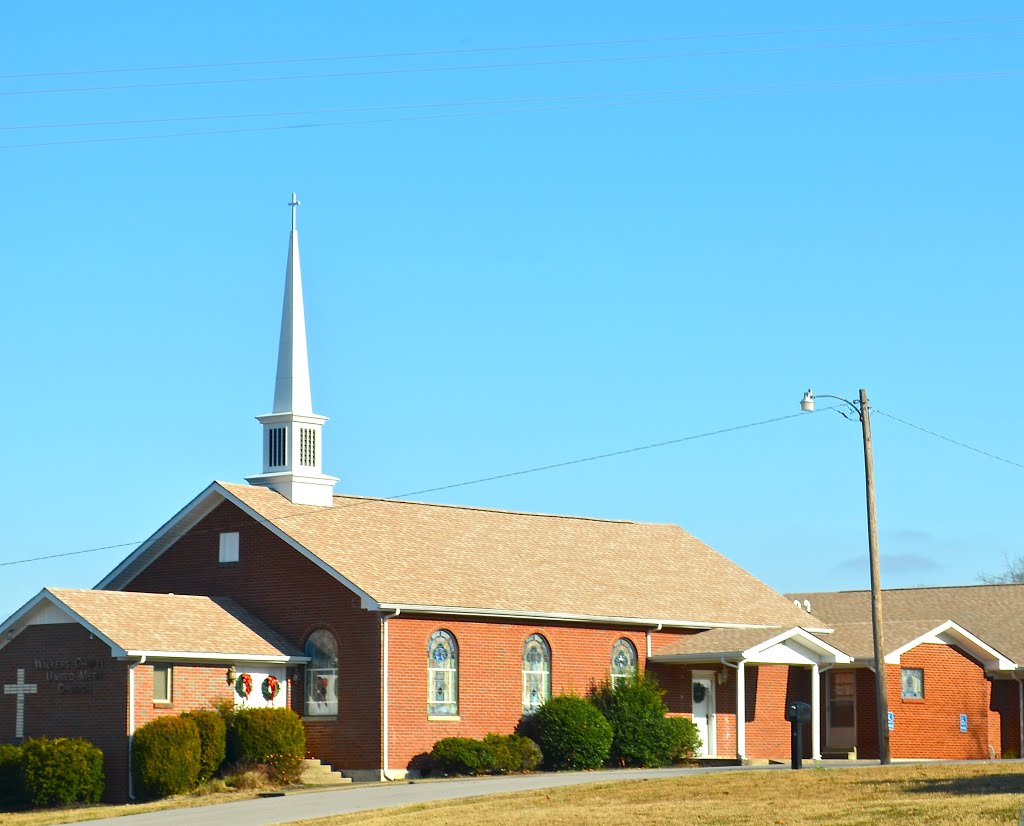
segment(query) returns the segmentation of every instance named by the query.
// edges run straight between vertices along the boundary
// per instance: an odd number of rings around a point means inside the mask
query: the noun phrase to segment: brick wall
[[[448,736],[481,737],[490,732],[510,733],[522,717],[522,656],[525,639],[535,632],[544,636],[551,648],[551,686],[553,695],[572,691],[585,695],[591,683],[609,678],[612,643],[621,637],[628,637],[636,647],[642,669],[647,645],[644,631],[572,624],[538,625],[534,623],[462,620],[443,621],[432,617],[411,617],[404,614],[389,621],[389,768],[406,769],[417,755],[430,751],[435,741]],[[459,650],[459,720],[427,720],[427,644],[432,631],[445,628],[455,636]]]
[[[106,785],[103,800],[119,803],[127,799],[128,711],[127,664],[113,660],[109,648],[77,623],[29,626],[0,651],[0,685],[15,684],[17,669],[25,669],[25,683],[37,685],[37,693],[24,697],[24,737],[82,737],[103,750]],[[16,744],[15,731],[16,700],[14,696],[0,694],[0,742]]]
[[[162,716],[177,716],[183,712],[213,707],[219,701],[233,699],[233,687],[227,684],[225,677],[228,664],[216,665],[189,663],[172,663],[171,703],[155,702],[153,698],[153,667],[156,661],[149,661],[134,668],[135,712],[135,724],[137,728],[152,720]],[[253,691],[258,691],[259,687],[255,686]]]
[[[1020,685],[1016,680],[1000,679],[991,681],[991,695],[989,709],[989,743],[996,751],[996,757],[1014,756],[1019,758],[1022,753],[1020,738]]]
[[[340,769],[371,769],[380,767],[380,624],[377,616],[360,608],[358,596],[231,504],[225,502],[216,508],[128,585],[127,590],[231,597],[301,649],[310,633],[320,627],[329,630],[339,642],[339,712],[337,718],[307,720],[307,752]],[[239,563],[218,563],[219,534],[223,531],[239,531]],[[291,668],[289,692],[293,709],[302,713],[303,670]]]
[[[895,716],[895,728],[890,734],[892,756],[902,758],[978,759],[990,757],[989,707],[992,689],[981,665],[956,648],[939,644],[922,644],[901,656],[900,666],[887,666],[887,684],[890,710]],[[924,700],[902,700],[901,695],[900,668],[922,668],[924,672]],[[961,733],[959,720],[962,713],[968,715],[968,731]],[[998,736],[992,746],[997,752],[1001,747]]]

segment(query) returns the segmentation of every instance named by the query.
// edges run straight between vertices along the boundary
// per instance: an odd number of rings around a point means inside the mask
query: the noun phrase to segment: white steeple
[[[291,201],[292,219],[281,324],[273,412],[256,417],[263,425],[263,473],[246,479],[250,484],[267,486],[277,491],[294,503],[329,506],[333,503],[333,486],[339,479],[322,473],[322,427],[327,418],[313,413],[312,409],[296,219],[297,197],[293,192]]]

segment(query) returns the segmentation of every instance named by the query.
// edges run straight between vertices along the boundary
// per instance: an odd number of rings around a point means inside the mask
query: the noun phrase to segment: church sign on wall
[[[62,696],[93,693],[96,682],[102,680],[104,675],[103,660],[95,658],[73,657],[59,657],[37,658],[33,660],[34,672],[33,676],[39,683],[55,684],[57,695]]]

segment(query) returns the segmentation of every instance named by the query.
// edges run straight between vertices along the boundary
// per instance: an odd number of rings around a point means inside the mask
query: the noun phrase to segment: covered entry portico
[[[810,703],[812,711],[810,742],[812,758],[821,759],[821,674],[836,665],[852,663],[851,657],[802,628],[714,629],[676,640],[652,653],[648,661],[670,691],[669,710],[690,714],[705,741],[704,756],[724,756],[734,750],[738,759],[777,757],[789,752],[789,727],[784,717],[786,704],[798,699]],[[674,686],[681,701],[673,710],[672,692]],[[709,693],[713,701],[706,706]]]

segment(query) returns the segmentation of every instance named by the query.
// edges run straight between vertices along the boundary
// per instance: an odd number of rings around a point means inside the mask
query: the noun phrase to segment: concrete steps
[[[304,759],[300,780],[304,785],[319,786],[337,785],[351,783],[353,779],[343,776],[340,772],[334,771],[330,765],[324,763],[318,759]]]

